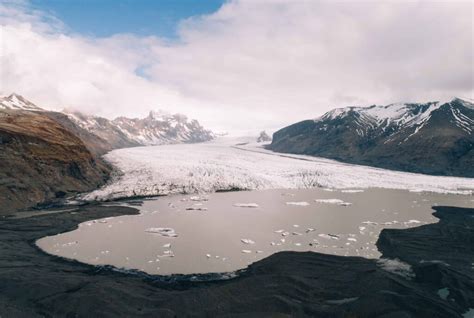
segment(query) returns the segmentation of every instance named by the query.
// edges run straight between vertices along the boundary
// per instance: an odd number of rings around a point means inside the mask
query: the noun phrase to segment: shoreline
[[[126,207],[105,207],[99,204],[82,206],[73,214],[66,212],[24,219],[0,218],[0,247],[2,256],[0,263],[0,315],[7,317],[26,316],[30,317],[75,315],[81,318],[92,315],[101,317],[154,315],[167,317],[180,316],[213,316],[227,313],[266,316],[284,315],[344,317],[348,315],[364,316],[385,314],[398,316],[445,317],[461,316],[467,309],[474,307],[473,276],[468,260],[473,239],[474,209],[447,207],[434,207],[438,223],[402,230],[383,230],[377,244],[385,257],[397,258],[411,265],[415,278],[409,279],[383,269],[376,261],[357,257],[334,256],[312,252],[280,252],[250,265],[231,279],[199,281],[199,275],[155,276],[133,271],[122,271],[111,266],[94,266],[48,254],[40,250],[35,243],[38,238],[75,229],[78,224],[92,219],[138,213],[137,209]],[[436,291],[447,287],[453,300],[440,298]],[[419,262],[420,258],[435,259],[440,262]],[[438,242],[440,233],[444,235],[442,248]],[[463,249],[464,253],[455,252],[454,246]],[[463,290],[457,290],[455,286],[462,286]],[[448,266],[441,262],[449,262]]]

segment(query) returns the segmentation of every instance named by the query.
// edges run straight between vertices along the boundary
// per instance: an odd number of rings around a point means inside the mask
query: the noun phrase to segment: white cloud
[[[317,116],[336,106],[444,99],[453,96],[473,97],[474,79],[472,2],[413,2],[387,1],[383,3],[367,2],[337,2],[293,0],[258,1],[242,0],[228,2],[215,13],[183,20],[179,27],[179,39],[172,42],[154,37],[141,37],[131,34],[119,34],[109,38],[94,39],[71,33],[60,21],[42,12],[29,10],[27,4],[5,5],[0,9],[1,25],[1,92],[15,91],[37,102],[54,108],[73,107],[111,117],[118,115],[143,115],[151,108],[182,112],[199,119],[206,125],[221,130],[258,130],[262,128],[277,128],[296,121]]]

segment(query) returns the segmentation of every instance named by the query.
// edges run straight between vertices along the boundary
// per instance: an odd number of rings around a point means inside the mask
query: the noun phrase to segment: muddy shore
[[[0,218],[0,317],[181,317],[185,316],[200,317],[390,317],[460,317],[470,308],[474,308],[474,272],[472,263],[474,252],[474,209],[447,207],[436,207],[434,215],[441,220],[437,223],[404,230],[384,229],[376,245],[385,257],[396,258],[410,265],[407,271],[386,271],[377,261],[355,257],[343,257],[307,252],[282,252],[255,263],[236,274],[235,278],[222,280],[220,275],[172,276],[163,277],[122,271],[107,266],[96,267],[46,254],[36,247],[35,241],[42,237],[72,230],[81,222],[105,217],[139,213],[136,209],[125,207],[109,207],[97,205],[86,205],[71,211],[20,219]]]

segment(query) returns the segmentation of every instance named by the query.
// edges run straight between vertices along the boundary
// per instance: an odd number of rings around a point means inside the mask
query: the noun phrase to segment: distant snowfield
[[[185,144],[130,148],[115,150],[106,155],[104,158],[123,173],[106,186],[83,196],[83,200],[105,200],[139,196],[164,195],[182,193],[204,193],[229,190],[294,189],[319,187],[338,189],[357,189],[374,187],[393,189],[404,189],[412,191],[427,191],[441,193],[474,194],[474,179],[450,177],[442,177],[400,172],[343,163],[331,160],[307,156],[282,154],[263,149],[262,145],[254,143],[242,144],[243,140],[222,138],[212,142],[196,144]]]

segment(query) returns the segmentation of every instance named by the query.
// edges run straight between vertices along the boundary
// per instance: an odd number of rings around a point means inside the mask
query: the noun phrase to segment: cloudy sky
[[[221,1],[216,0],[146,1],[116,0],[84,1],[5,1],[0,4],[0,93],[16,92],[45,108],[61,110],[66,107],[111,118],[119,115],[144,116],[152,109],[180,112],[197,119],[211,129],[238,133],[266,129],[271,131],[303,119],[316,117],[333,108],[351,105],[386,104],[403,101],[427,101],[451,98],[455,96],[473,98],[474,68],[473,2],[385,1],[249,0]]]

